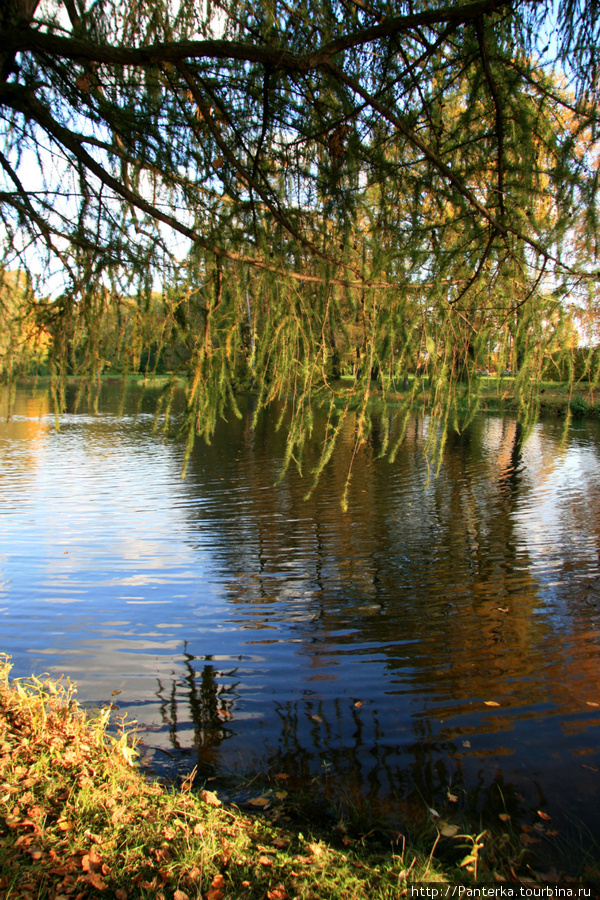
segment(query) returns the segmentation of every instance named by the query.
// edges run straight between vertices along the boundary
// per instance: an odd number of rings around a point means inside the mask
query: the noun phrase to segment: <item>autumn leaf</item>
[[[273,860],[269,857],[264,855],[260,855],[262,856],[259,856],[257,861],[260,865],[265,866],[272,866],[273,864]]]
[[[179,889],[177,889],[174,893],[174,900],[189,900],[188,894],[183,891]]]
[[[551,821],[551,816],[544,812],[538,809],[537,814],[543,821]]]
[[[202,790],[199,794],[199,798],[205,803],[210,806],[217,808],[222,806],[222,802],[220,801],[215,793],[207,790]]]
[[[88,73],[78,76],[75,82],[77,88],[83,92],[90,93],[90,81]],[[63,551],[66,553],[69,551]]]
[[[287,900],[288,895],[286,890],[284,886],[281,884],[272,890],[267,890],[267,896],[268,900]]]
[[[526,833],[521,834],[521,841],[527,845],[531,845],[540,843],[540,840]]]
[[[506,813],[500,813],[499,816],[500,820],[505,822],[510,820],[511,818],[510,814]]]
[[[214,889],[223,889],[225,885],[225,880],[223,874],[217,874],[213,879],[211,886]]]
[[[87,882],[92,885],[96,889],[101,891],[106,889],[106,884],[102,879],[99,873],[92,872],[85,876],[82,876],[83,880]]]
[[[501,704],[495,701],[490,700],[488,701],[484,701],[484,704],[489,707],[499,707],[500,705]]]
[[[458,833],[459,829],[458,825],[443,823],[440,827],[440,835],[447,837],[454,837]]]
[[[256,808],[262,809],[267,808],[271,805],[271,800],[267,797],[262,796],[254,798],[247,801],[247,805]]]

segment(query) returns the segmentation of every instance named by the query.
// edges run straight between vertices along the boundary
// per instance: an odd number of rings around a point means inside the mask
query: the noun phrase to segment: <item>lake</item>
[[[58,430],[46,391],[19,387],[9,420],[5,393],[0,430],[0,650],[12,655],[15,675],[64,673],[77,682],[79,702],[95,707],[111,702],[143,731],[143,763],[163,772],[263,774],[342,815],[364,807],[398,827],[436,811],[479,812],[486,822],[503,813],[538,824],[537,840],[550,846],[555,832],[586,836],[600,831],[600,429],[598,421],[575,420],[566,436],[561,419],[540,421],[520,452],[512,419],[481,415],[464,435],[450,437],[439,476],[430,473],[422,453],[428,421],[414,417],[394,464],[378,458],[380,433],[376,422],[369,443],[355,458],[347,513],[339,500],[353,451],[353,422],[348,420],[337,454],[310,499],[304,499],[311,478],[291,470],[277,486],[284,453],[284,434],[265,416],[251,429],[251,399],[244,402],[242,419],[221,423],[210,446],[197,442],[182,480],[184,441],[154,428],[154,394],[131,387],[120,415],[120,387],[106,385],[98,407],[62,415]]]

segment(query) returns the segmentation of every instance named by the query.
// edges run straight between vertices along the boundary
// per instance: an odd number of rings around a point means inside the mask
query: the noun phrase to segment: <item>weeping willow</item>
[[[598,276],[598,52],[600,32],[597,0],[447,2],[328,0],[246,2],[103,0],[8,0],[0,13],[0,204],[4,273],[27,273],[27,332],[41,335],[48,346],[56,408],[62,408],[66,374],[80,374],[86,391],[107,371],[152,373],[159,363],[187,380],[187,449],[199,434],[210,440],[218,416],[235,413],[238,390],[251,387],[257,394],[256,412],[284,400],[288,433],[285,466],[301,463],[316,404],[330,410],[315,479],[332,455],[345,413],[356,413],[356,448],[369,437],[369,404],[376,384],[386,415],[382,453],[394,457],[408,410],[424,391],[434,422],[428,451],[439,456],[448,430],[463,428],[479,405],[479,372],[491,355],[516,374],[521,422],[534,421],[545,358],[567,350],[562,336],[576,298],[593,293]],[[15,338],[4,342],[2,369],[13,376],[19,364]],[[354,379],[339,387],[344,370]]]

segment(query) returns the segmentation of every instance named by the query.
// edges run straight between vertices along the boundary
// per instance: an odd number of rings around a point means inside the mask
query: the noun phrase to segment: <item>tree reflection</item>
[[[193,728],[193,747],[197,755],[200,774],[207,774],[214,770],[218,761],[218,751],[222,742],[233,735],[228,723],[232,719],[237,693],[237,682],[226,682],[222,680],[235,678],[235,670],[224,672],[215,666],[210,657],[206,657],[204,664],[198,669],[193,665],[197,658],[184,649],[185,677],[172,680],[169,686],[164,685],[159,678],[157,695],[160,699],[160,711],[163,724],[168,728],[171,746],[180,752],[183,748],[178,731],[187,729],[187,722],[181,722],[180,717],[182,709],[190,715]]]

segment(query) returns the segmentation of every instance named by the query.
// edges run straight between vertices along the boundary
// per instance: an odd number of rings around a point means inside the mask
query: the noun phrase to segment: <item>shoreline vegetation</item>
[[[192,773],[176,786],[152,779],[138,767],[135,732],[111,728],[109,706],[92,714],[75,702],[76,687],[67,679],[52,680],[48,675],[12,680],[10,657],[0,653],[0,895],[6,900],[64,900],[102,897],[117,900],[283,900],[335,900],[389,900],[410,894],[412,884],[521,885],[540,888],[545,884],[598,885],[600,866],[582,849],[578,861],[571,856],[571,876],[552,865],[545,875],[535,870],[531,855],[506,815],[496,831],[433,816],[417,830],[406,834],[350,833],[341,822],[336,828],[298,826],[286,812],[286,800],[267,812],[250,813],[223,802]],[[274,776],[279,795],[285,799],[285,775]]]
[[[600,386],[592,382],[578,381],[574,383],[555,381],[543,381],[540,386],[539,399],[539,415],[582,418],[600,418]],[[475,383],[462,385],[466,399],[469,394],[479,393],[479,411],[501,414],[505,412],[516,413],[519,407],[516,378],[511,375],[493,375],[481,374]],[[404,389],[388,395],[388,407],[393,408],[397,405],[417,410],[426,409],[431,405],[432,399],[427,378],[421,379],[415,385],[415,376],[409,376]],[[163,387],[175,380],[185,387],[186,380],[183,376],[164,374],[131,374],[126,375],[126,383],[158,387]],[[50,387],[51,379],[48,375],[32,376],[19,376],[15,383],[25,386]],[[331,385],[342,400],[356,379],[352,376],[345,376]],[[123,384],[123,376],[106,374],[94,379],[89,384],[93,390],[104,384]],[[87,383],[85,377],[72,375],[66,377],[66,384],[80,388]],[[381,389],[375,380],[371,393],[371,404],[376,407],[381,397]],[[254,393],[244,389],[241,394]]]

